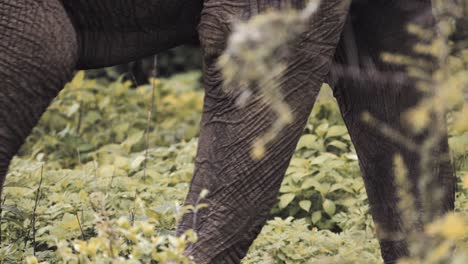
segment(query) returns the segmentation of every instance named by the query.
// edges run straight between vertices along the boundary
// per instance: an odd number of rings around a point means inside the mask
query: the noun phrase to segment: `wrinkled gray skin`
[[[341,0],[325,0],[309,23],[308,29],[290,45],[292,51],[285,60],[289,66],[282,83],[287,102],[292,106],[296,118],[269,147],[265,158],[259,161],[252,160],[249,154],[252,142],[270,127],[276,116],[257,98],[252,100],[242,109],[235,107],[236,95],[226,95],[221,88],[222,78],[215,61],[223,50],[235,19],[246,19],[272,7],[283,7],[287,2],[301,7],[301,1],[297,0],[44,0],[0,0],[0,180],[4,181],[9,163],[51,101],[70,78],[75,69],[88,69],[124,63],[191,41],[198,35],[204,56],[204,81],[206,92],[195,172],[186,203],[194,204],[203,188],[211,191],[205,200],[210,206],[197,214],[197,225],[193,226],[193,214],[185,215],[178,229],[178,234],[191,227],[199,233],[199,241],[188,247],[186,253],[193,256],[198,263],[239,263],[264,224],[273,205],[284,174],[322,83],[328,81],[332,86],[359,157],[374,220],[381,230],[390,235],[379,237],[385,263],[395,263],[396,259],[409,254],[397,207],[397,200],[392,172],[392,162],[394,153],[402,153],[410,172],[410,179],[414,183],[418,174],[418,155],[387,139],[361,121],[361,113],[366,110],[379,119],[390,124],[418,142],[425,139],[425,134],[415,136],[404,129],[400,122],[400,114],[418,101],[420,96],[411,81],[397,83],[388,78],[393,73],[403,73],[402,69],[382,62],[379,55],[383,50],[417,56],[411,49],[416,40],[405,33],[405,26],[409,21],[432,25],[431,4],[429,0],[356,0],[349,9]],[[437,184],[446,190],[441,205],[431,214],[437,215],[454,208],[454,177],[448,159],[441,161],[434,158],[433,170],[437,177]],[[448,153],[447,137],[440,142],[440,148],[433,150],[435,158]]]

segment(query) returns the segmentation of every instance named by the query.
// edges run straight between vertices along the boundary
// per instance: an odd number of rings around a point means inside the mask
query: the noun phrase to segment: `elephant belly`
[[[72,0],[61,0],[64,6],[72,20],[80,40],[80,53],[79,68],[97,68],[129,62],[190,41],[197,38],[196,30],[203,1],[195,0]]]

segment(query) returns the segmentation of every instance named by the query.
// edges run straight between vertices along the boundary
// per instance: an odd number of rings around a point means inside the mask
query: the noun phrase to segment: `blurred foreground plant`
[[[223,74],[226,92],[233,93],[242,91],[237,103],[241,106],[246,103],[252,94],[260,94],[262,99],[272,110],[276,114],[277,119],[268,132],[259,137],[254,144],[252,151],[252,157],[258,159],[263,157],[266,144],[270,143],[283,128],[292,122],[293,118],[291,109],[288,104],[284,102],[281,90],[281,79],[287,67],[283,59],[287,56],[288,52],[287,44],[305,30],[308,21],[318,8],[321,0],[311,0],[302,11],[291,8],[269,11],[264,14],[254,17],[248,21],[237,23],[233,32],[229,39],[227,48],[218,61]]]
[[[421,43],[414,47],[415,52],[427,57],[427,60],[417,60],[397,54],[383,54],[383,58],[390,62],[406,66],[409,75],[417,80],[417,86],[423,97],[418,104],[403,115],[401,120],[416,134],[424,133],[428,136],[415,149],[421,158],[419,164],[420,171],[417,186],[422,205],[420,220],[416,215],[417,209],[415,203],[416,197],[412,196],[408,188],[407,172],[403,161],[398,155],[395,159],[395,174],[401,198],[400,207],[403,217],[403,223],[409,235],[410,257],[401,261],[401,263],[466,263],[468,259],[468,228],[468,218],[462,214],[450,213],[441,217],[440,212],[442,206],[441,201],[444,194],[441,187],[437,183],[437,172],[433,170],[435,164],[448,160],[450,156],[434,157],[435,151],[447,133],[447,113],[452,118],[450,123],[455,133],[466,134],[468,130],[467,108],[468,104],[468,46],[463,47],[450,41],[451,36],[456,32],[455,22],[464,16],[466,1],[451,1],[433,0],[435,14],[437,21],[435,30],[423,28],[416,25],[408,25],[408,31],[420,39]],[[418,231],[421,220],[425,227],[423,232]],[[461,148],[465,153],[468,149],[468,144]]]

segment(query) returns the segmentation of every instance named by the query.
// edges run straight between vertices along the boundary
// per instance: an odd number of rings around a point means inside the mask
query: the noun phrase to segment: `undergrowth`
[[[0,261],[4,263],[39,262],[58,263],[147,263],[152,261],[169,263],[190,262],[181,255],[184,248],[197,234],[189,233],[184,237],[176,238],[174,230],[178,219],[185,209],[181,207],[192,174],[197,142],[198,126],[202,97],[198,82],[199,73],[189,73],[172,78],[157,80],[157,105],[155,113],[156,124],[151,132],[151,143],[146,157],[144,137],[146,108],[151,96],[151,86],[142,86],[135,90],[127,83],[119,81],[107,84],[85,79],[80,72],[50,108],[12,165],[6,182],[2,199]],[[377,263],[381,262],[379,250],[355,153],[329,88],[324,87],[297,148],[279,195],[277,204],[272,211],[272,217],[251,249],[243,263],[364,263]],[[450,141],[456,144],[454,153],[458,175],[462,178],[468,167],[467,148],[459,145],[468,141],[468,134],[451,131]],[[460,180],[460,190],[457,194],[457,209],[465,214],[468,210],[468,193]],[[81,111],[75,107],[81,98]],[[182,131],[167,138],[171,131]],[[144,173],[145,157],[147,169]]]

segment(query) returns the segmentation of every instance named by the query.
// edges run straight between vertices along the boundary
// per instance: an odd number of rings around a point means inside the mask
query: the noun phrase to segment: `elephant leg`
[[[389,138],[363,120],[363,113],[369,113],[376,119],[388,125],[417,145],[428,138],[428,132],[414,134],[402,120],[403,113],[416,105],[423,96],[406,72],[404,68],[383,62],[380,53],[387,52],[407,55],[419,59],[423,58],[413,51],[413,47],[419,40],[406,32],[407,23],[412,22],[425,26],[434,24],[431,12],[431,1],[412,1],[404,0],[392,1],[375,0],[360,4],[351,5],[349,18],[335,57],[335,64],[332,68],[330,81],[358,155],[373,218],[377,228],[377,233],[381,246],[381,250],[385,263],[395,263],[399,257],[408,255],[408,231],[398,207],[399,201],[394,173],[394,156],[401,154],[408,171],[408,179],[412,195],[415,199],[417,219],[413,224],[416,230],[424,228],[422,224],[454,208],[455,178],[449,160],[447,135],[443,136],[431,153],[432,168],[428,168],[434,178],[432,182],[443,190],[439,198],[434,191],[434,205],[430,212],[426,211],[418,188],[419,176],[422,172],[420,152]]]
[[[245,0],[233,2],[226,0],[205,0],[199,31],[204,57],[204,71],[205,97],[197,157],[194,175],[186,201],[186,205],[196,205],[202,190],[207,189],[210,193],[201,201],[209,206],[197,212],[190,212],[184,215],[178,228],[179,235],[188,229],[194,229],[198,235],[198,241],[186,248],[186,254],[193,256],[197,263],[239,263],[264,224],[277,198],[277,193],[294,150],[305,125],[318,92],[329,69],[347,12],[347,6],[340,0],[323,1],[317,12],[310,21],[310,28],[291,45],[291,53],[285,61],[289,66],[281,80],[285,100],[290,104],[295,118],[292,124],[283,129],[274,141],[268,145],[264,157],[258,161],[251,158],[252,146],[256,139],[268,130],[277,118],[269,108],[256,95],[242,108],[236,107],[236,100],[240,94],[225,94],[222,85],[222,77],[216,63],[219,54],[224,48],[231,26],[225,17],[253,15],[260,10],[266,10],[274,1],[253,1]]]
[[[71,76],[77,57],[77,39],[73,27],[66,14],[61,3],[57,0],[0,0],[0,138],[0,186],[3,184],[10,161],[16,153],[51,101],[58,93]]]

